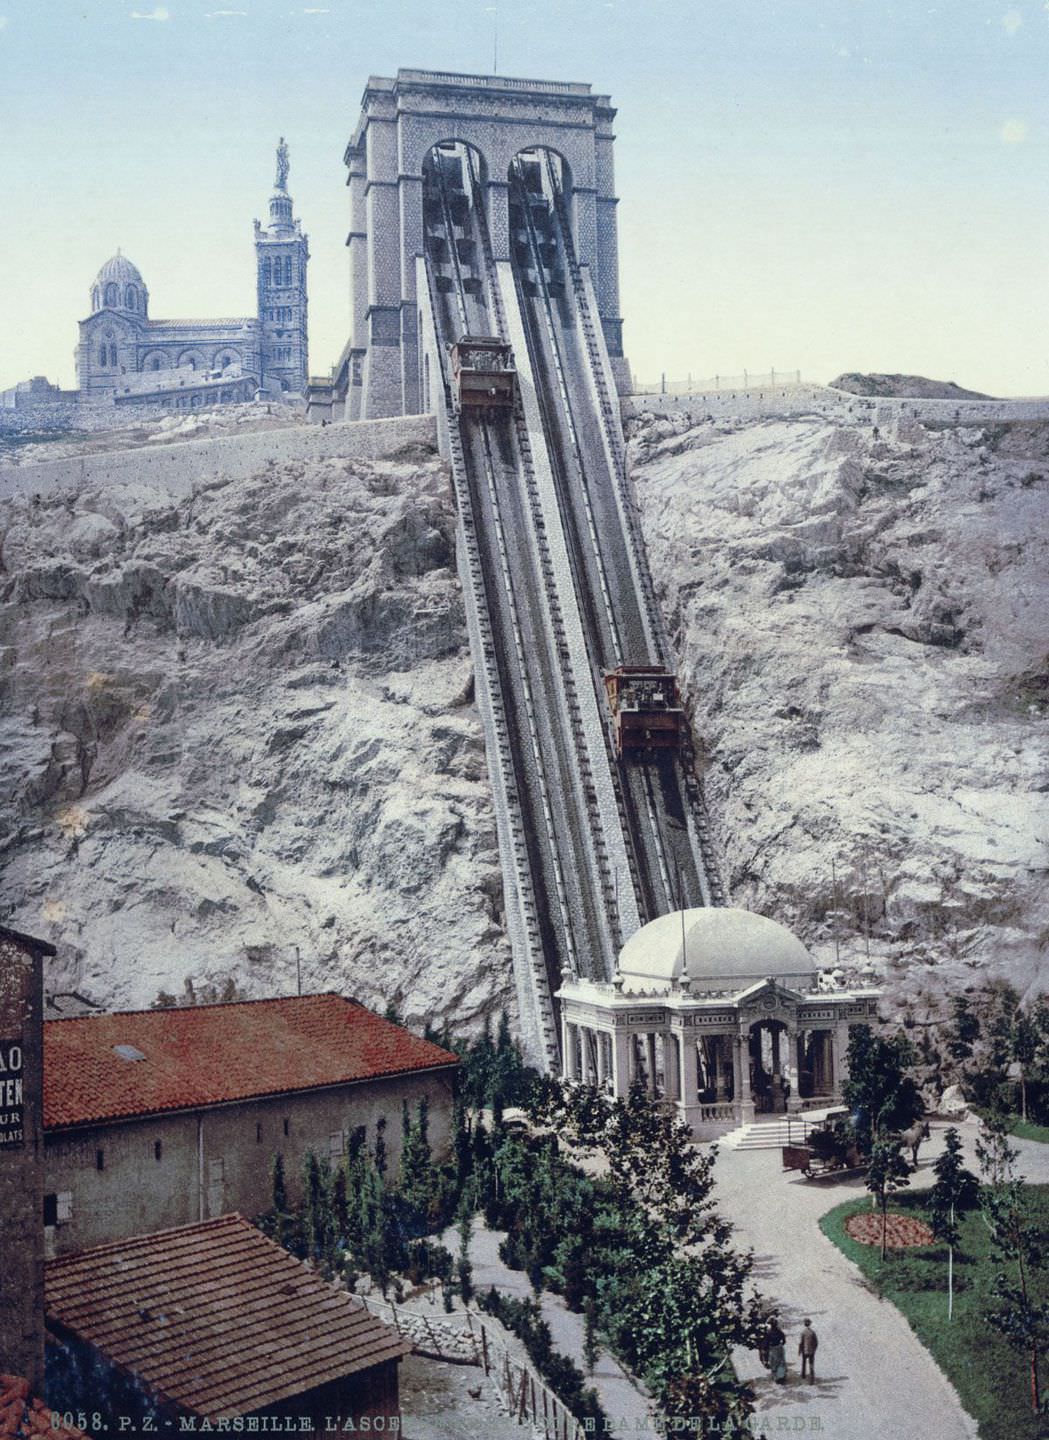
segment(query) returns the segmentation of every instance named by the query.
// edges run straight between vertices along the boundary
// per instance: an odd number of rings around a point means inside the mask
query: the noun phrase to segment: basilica
[[[152,319],[148,289],[139,269],[120,251],[102,266],[90,289],[90,314],[80,322],[76,364],[81,402],[185,408],[220,401],[251,399],[258,395],[305,395],[307,375],[307,288],[308,240],[294,214],[288,189],[289,151],[282,137],[278,149],[275,187],[269,200],[269,225],[255,221],[257,312],[254,316],[213,319]]]

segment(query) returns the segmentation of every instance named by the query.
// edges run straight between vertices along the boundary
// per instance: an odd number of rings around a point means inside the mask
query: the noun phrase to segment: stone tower
[[[578,264],[590,274],[610,365],[621,390],[629,388],[629,372],[623,355],[618,286],[618,257],[612,123],[616,113],[608,96],[592,93],[590,85],[401,69],[395,78],[371,77],[365,90],[361,118],[344,154],[350,193],[351,334],[336,375],[336,392],[347,420],[416,413],[422,408],[415,259],[423,253],[423,165],[433,146],[452,140],[469,145],[476,158],[495,263],[508,260],[513,239],[509,227],[508,170],[517,155],[535,147],[553,150],[563,161],[570,221]]]
[[[289,162],[287,146],[282,136],[277,149],[277,167],[275,187],[269,203],[269,225],[255,221],[258,310],[260,337],[260,386],[269,391],[305,395],[308,369],[307,265],[309,260],[308,237],[302,233],[301,222],[293,217],[293,204],[287,188]]]

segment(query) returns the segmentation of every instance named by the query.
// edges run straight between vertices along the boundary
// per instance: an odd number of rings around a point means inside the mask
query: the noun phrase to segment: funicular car
[[[617,756],[622,759],[652,751],[679,751],[687,728],[678,685],[674,674],[661,666],[636,666],[622,665],[604,674],[604,678],[612,720],[614,742]]]
[[[514,405],[516,372],[510,346],[498,337],[464,335],[451,346],[450,353],[456,412],[462,414],[479,411],[510,411]]]

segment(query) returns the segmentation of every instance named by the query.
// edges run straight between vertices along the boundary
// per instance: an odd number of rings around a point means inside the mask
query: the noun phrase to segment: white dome
[[[739,990],[770,976],[807,989],[815,977],[816,964],[802,943],[786,927],[764,916],[738,908],[712,907],[673,912],[655,919],[633,935],[620,952],[618,968],[627,992],[666,986],[687,976],[694,990]]]

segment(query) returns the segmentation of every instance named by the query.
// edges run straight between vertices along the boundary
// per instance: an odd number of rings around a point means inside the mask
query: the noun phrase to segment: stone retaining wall
[[[1011,400],[973,400],[863,397],[823,386],[802,384],[770,389],[625,396],[621,401],[624,420],[644,415],[689,415],[698,423],[705,419],[787,417],[814,414],[886,425],[902,418],[913,418],[931,425],[968,425],[1027,420],[1049,420],[1049,398],[1031,398]]]
[[[432,414],[361,422],[341,422],[326,426],[308,425],[163,445],[145,446],[118,452],[86,455],[16,467],[0,468],[0,498],[21,494],[55,496],[98,485],[127,483],[146,484],[159,488],[178,498],[223,478],[231,480],[250,477],[264,470],[267,465],[332,458],[380,459],[412,443],[436,447],[436,423]]]

